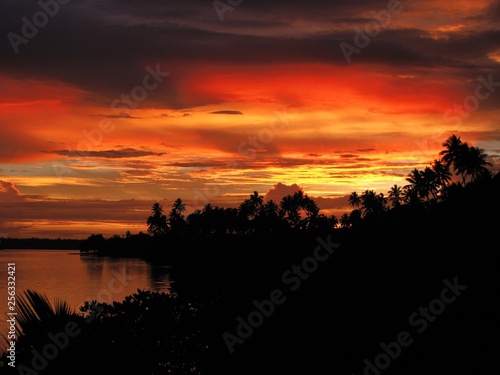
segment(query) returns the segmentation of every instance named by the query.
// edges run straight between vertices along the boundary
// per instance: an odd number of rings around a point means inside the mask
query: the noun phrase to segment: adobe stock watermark
[[[120,98],[113,100],[110,106],[111,111],[118,117],[125,118],[129,116],[130,110],[138,107],[140,103],[146,100],[148,93],[156,89],[170,73],[161,71],[159,63],[154,69],[148,65],[145,69],[147,73],[143,78],[140,85],[133,87],[129,93],[121,94]],[[94,148],[102,144],[105,135],[111,133],[115,130],[115,126],[110,118],[104,118],[99,121],[99,125],[91,130],[82,130],[83,138],[76,146],[76,151],[69,147],[65,150],[66,158],[65,163],[58,162],[53,163],[52,167],[56,175],[60,178],[66,174],[73,172],[69,166],[71,157],[79,156],[84,157],[94,150]]]
[[[60,12],[60,6],[68,4],[71,0],[39,0],[37,3],[40,8],[41,9],[32,15],[31,20],[24,16],[21,19],[22,23],[21,32],[22,36],[11,31],[6,35],[15,53],[19,54],[19,46],[22,44],[26,44],[38,34],[40,29],[46,26],[51,18],[55,17]]]
[[[214,0],[212,4],[213,4],[215,10],[221,22],[223,22],[225,18],[224,19],[224,14],[229,11],[229,12],[233,12],[235,8],[239,6],[244,1],[242,0],[226,0],[225,2],[220,0]]]
[[[455,103],[452,109],[446,111],[443,115],[443,121],[448,122],[453,122],[453,125],[460,126],[463,120],[469,118],[472,112],[478,111],[481,102],[488,100],[495,91],[497,87],[500,87],[500,81],[494,81],[491,73],[486,80],[482,75],[477,78],[478,82],[473,95],[470,95],[463,99],[463,103],[459,104]]]
[[[381,33],[382,29],[387,27],[392,21],[394,15],[400,14],[403,10],[403,6],[399,0],[389,0],[386,11],[385,9],[378,12],[374,11],[370,11],[373,20],[366,23],[363,30],[359,27],[355,27],[356,33],[353,40],[353,45],[346,42],[341,42],[339,46],[348,64],[351,64],[352,60],[351,56],[355,53],[358,54],[371,43],[372,39],[376,37]]]
[[[318,270],[320,263],[327,261],[338,247],[340,247],[340,244],[331,242],[331,236],[327,236],[326,243],[320,236],[316,239],[318,243],[311,256],[305,258],[300,265],[294,265],[283,273],[281,279],[286,288],[278,288],[271,291],[268,299],[260,301],[254,300],[252,303],[255,308],[245,319],[240,316],[236,318],[238,325],[234,334],[230,333],[226,331],[222,337],[230,353],[234,354],[236,344],[243,344],[245,340],[251,337],[255,329],[259,328],[264,322],[264,321],[272,316],[277,306],[283,304],[287,299],[287,292],[294,292],[299,289],[303,281],[307,280],[311,275]]]
[[[439,298],[434,299],[425,307],[419,307],[418,311],[411,314],[408,319],[410,326],[416,330],[416,333],[421,334],[426,331],[430,323],[435,322],[438,316],[442,315],[446,309],[446,305],[453,303],[469,286],[458,284],[458,277],[454,277],[453,283],[446,279],[444,281],[445,287],[441,292]],[[387,343],[381,342],[379,345],[382,350],[372,361],[365,357],[363,362],[365,366],[364,368],[363,375],[379,375],[391,365],[392,361],[396,360],[402,354],[403,348],[409,347],[414,341],[414,339],[409,331],[400,331],[397,335],[394,341]]]
[[[434,151],[436,145],[441,146],[442,142],[448,135],[450,126],[454,126],[453,131],[457,131],[466,119],[470,118],[473,112],[477,111],[480,107],[481,103],[491,98],[492,95],[500,85],[500,81],[494,81],[494,76],[491,74],[486,78],[479,75],[477,79],[478,83],[473,93],[463,99],[462,103],[457,103],[453,104],[452,108],[444,112],[442,118],[443,123],[450,124],[445,126],[445,125],[435,128],[433,132],[430,136],[423,140],[417,139],[415,142],[421,151]]]
[[[250,135],[238,145],[237,150],[238,154],[249,159],[255,159],[259,153],[265,151],[265,146],[273,141],[276,133],[277,132],[282,130],[291,122],[287,117],[286,107],[280,111],[276,110],[273,111],[273,115],[269,121],[269,125],[260,129],[256,134]],[[218,196],[222,193],[224,187],[216,183],[205,183],[202,189],[194,188],[192,204],[196,209],[202,208],[205,204],[210,203],[212,199]],[[236,161],[231,161],[226,164],[226,169],[235,169],[240,167],[240,162]]]
[[[25,364],[21,364],[16,367],[19,374],[24,375],[37,375],[46,369],[49,364],[49,361],[53,360],[59,356],[60,352],[64,351],[70,345],[71,341],[77,337],[82,333],[86,326],[93,322],[97,313],[102,312],[102,307],[97,305],[96,300],[92,300],[91,305],[92,311],[89,316],[84,319],[85,325],[81,326],[75,321],[70,321],[66,323],[63,330],[55,333],[51,332],[47,333],[47,343],[41,348],[34,348],[31,350],[32,358],[29,366]],[[112,271],[113,278],[109,282],[106,288],[100,290],[97,294],[97,298],[104,296],[113,299],[113,295],[122,292],[125,286],[129,285],[130,281],[136,277],[127,275],[123,267],[120,273]]]

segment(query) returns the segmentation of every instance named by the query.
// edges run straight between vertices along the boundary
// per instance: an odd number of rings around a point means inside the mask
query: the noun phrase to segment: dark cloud
[[[123,158],[130,158],[148,156],[154,156],[152,155],[161,156],[167,153],[158,153],[150,151],[144,151],[131,148],[125,148],[127,149],[115,150],[93,151],[85,151],[63,150],[58,150],[52,151],[52,153],[65,156],[74,157],[93,157],[114,159]]]
[[[131,116],[130,114],[126,113],[120,113],[122,114],[106,115],[95,115],[97,116],[105,118],[120,119],[124,118],[129,119],[141,119],[141,117],[139,117]]]
[[[360,156],[356,154],[341,154],[340,157],[346,159],[354,158],[358,158]]]
[[[176,167],[191,168],[202,168],[219,167],[227,165],[227,163],[213,161],[209,161],[207,162],[182,162],[172,163],[171,165]]]
[[[222,110],[218,111],[214,111],[209,113],[211,114],[215,114],[232,115],[242,115],[244,114],[240,111],[232,110]]]
[[[72,2],[61,6],[59,11],[28,43],[19,45],[19,53],[15,54],[7,36],[0,45],[1,73],[21,79],[58,80],[81,88],[87,96],[86,100],[108,106],[113,101],[142,83],[147,67],[159,64],[162,70],[171,73],[158,88],[149,92],[141,107],[187,108],[191,106],[218,103],[223,99],[207,95],[197,100],[190,100],[182,95],[184,80],[191,76],[192,70],[207,64],[224,66],[255,64],[296,63],[321,63],[345,66],[346,61],[339,47],[341,40],[352,44],[355,35],[354,26],[366,24],[370,19],[370,11],[387,8],[387,1],[358,0],[318,1],[313,4],[300,1],[255,1],[242,3],[221,22],[211,2],[202,0],[186,2],[130,1],[104,1],[91,0],[84,2]],[[500,72],[498,64],[487,59],[487,54],[500,48],[500,31],[485,26],[479,30],[459,32],[437,39],[424,30],[416,28],[385,30],[366,47],[361,54],[353,56],[354,63],[372,63],[389,65],[408,71],[431,67],[456,69],[455,73],[466,78],[479,70]],[[21,33],[22,24],[21,17],[30,18],[39,8],[36,2],[5,0],[0,17],[0,34],[5,36],[10,32]],[[500,7],[496,0],[485,14],[497,18]]]
[[[490,5],[485,12],[484,17],[488,20],[489,20],[493,21],[497,23],[500,22],[500,1],[498,0],[493,0]]]
[[[174,115],[165,113],[166,114],[162,114],[158,117],[163,118],[180,118],[189,117],[193,115],[190,113],[183,113],[178,115]]]

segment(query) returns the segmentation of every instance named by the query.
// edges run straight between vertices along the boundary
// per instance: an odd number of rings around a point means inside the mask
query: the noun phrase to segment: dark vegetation
[[[42,297],[31,303],[26,295],[26,312],[42,310],[44,314],[25,314],[19,322],[22,333],[19,342],[18,363],[31,364],[32,348],[42,348],[49,332],[54,332],[69,321],[76,321],[83,330],[40,374],[298,374],[363,374],[365,358],[372,361],[382,350],[379,344],[393,342],[401,331],[408,331],[414,340],[381,374],[464,374],[488,372],[496,365],[499,325],[498,238],[500,203],[500,174],[488,172],[485,153],[453,136],[445,142],[441,158],[422,171],[414,170],[408,175],[406,187],[393,186],[387,196],[370,190],[351,194],[352,211],[338,219],[321,215],[314,201],[302,192],[286,197],[278,204],[266,202],[255,192],[236,209],[209,206],[184,218],[182,200],[178,199],[167,216],[159,204],[155,204],[148,219],[149,233],[110,238],[94,235],[82,244],[82,251],[94,251],[97,255],[136,256],[173,265],[173,283],[170,295],[142,290],[120,302],[109,304],[87,302],[80,312],[55,311]],[[244,342],[235,345],[231,355],[222,336],[226,332],[236,335],[237,317],[247,318],[256,309],[253,302],[267,300],[274,289],[280,289],[287,298]],[[446,279],[453,283],[455,279],[468,288],[438,316],[431,316],[426,331],[419,334],[409,323],[409,316],[440,296]],[[295,292],[283,281],[282,274],[312,255],[320,237],[326,241],[328,237],[342,245],[313,272],[308,272]],[[373,369],[366,374],[378,374]],[[459,179],[454,183],[452,173]]]

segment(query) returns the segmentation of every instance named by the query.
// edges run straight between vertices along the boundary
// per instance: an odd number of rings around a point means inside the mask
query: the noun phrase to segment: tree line
[[[350,205],[355,208],[350,214],[344,214],[340,221],[343,226],[350,226],[361,218],[380,213],[391,209],[388,205],[390,201],[392,208],[397,208],[403,205],[419,205],[425,207],[431,207],[438,202],[447,200],[468,184],[483,180],[489,180],[493,178],[493,173],[487,168],[493,165],[485,159],[489,156],[481,148],[469,146],[467,142],[463,142],[455,135],[451,135],[443,144],[444,149],[439,152],[440,159],[436,159],[422,170],[414,169],[406,177],[407,185],[401,186],[395,185],[391,187],[386,196],[382,193],[377,194],[374,190],[367,190],[360,194],[356,192],[351,193],[348,200]],[[452,182],[452,170],[462,181]]]
[[[282,230],[301,230],[347,228],[355,224],[364,218],[382,213],[406,205],[418,205],[429,207],[440,201],[444,201],[466,185],[484,179],[491,179],[494,175],[487,167],[493,166],[485,159],[489,156],[481,149],[461,141],[460,137],[453,135],[443,143],[444,149],[438,153],[440,157],[422,170],[414,169],[406,178],[408,184],[403,186],[393,185],[386,195],[368,189],[360,194],[353,192],[349,195],[348,202],[354,209],[340,216],[321,214],[317,203],[301,190],[286,196],[279,203],[272,200],[264,202],[264,197],[255,191],[236,208],[225,208],[206,204],[202,210],[197,210],[184,218],[186,206],[181,198],[176,199],[167,215],[165,214],[161,203],[155,203],[152,208],[152,214],[147,219],[148,233],[156,238],[171,233],[178,234],[185,233],[205,235],[241,233],[270,232]],[[452,171],[461,180],[453,182]]]

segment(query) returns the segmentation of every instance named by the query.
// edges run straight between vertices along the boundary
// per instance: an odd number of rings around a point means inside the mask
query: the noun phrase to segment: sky
[[[389,0],[290,1],[234,0],[211,1],[105,0],[3,0],[0,15],[0,237],[84,238],[100,232],[106,236],[147,230],[146,219],[154,202],[160,202],[167,212],[179,196],[187,205],[187,214],[207,203],[234,208],[254,191],[274,201],[301,188],[316,201],[324,214],[340,214],[348,210],[346,198],[350,192],[371,189],[385,194],[393,184],[406,185],[405,177],[413,168],[423,168],[436,158],[446,138],[453,134],[487,152],[494,171],[500,170],[500,1]]]

